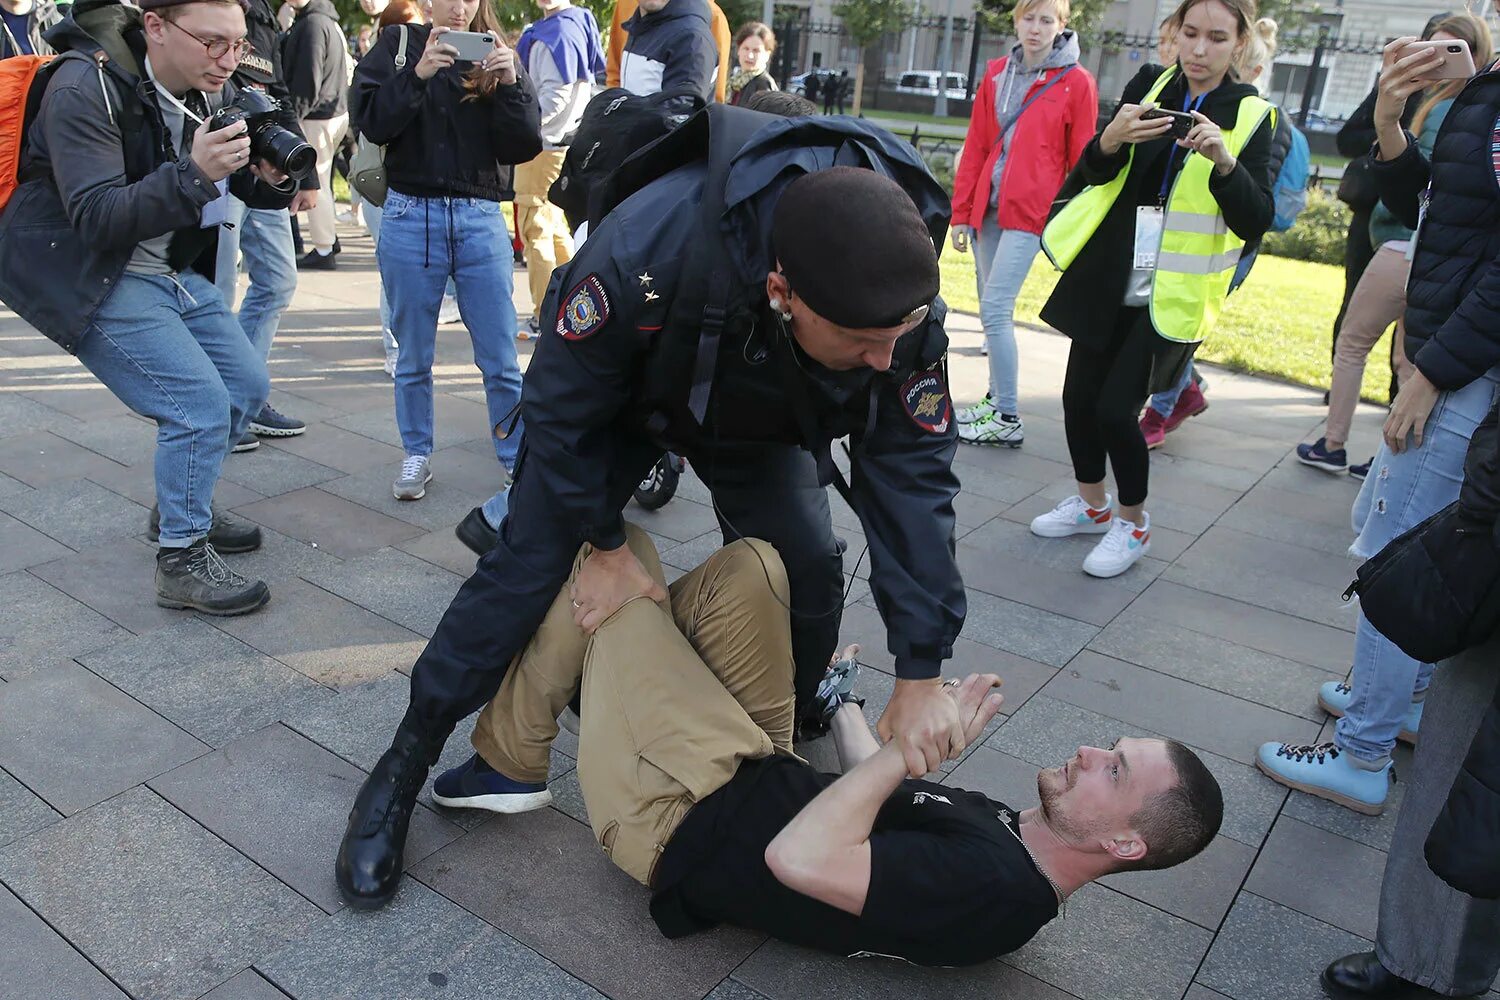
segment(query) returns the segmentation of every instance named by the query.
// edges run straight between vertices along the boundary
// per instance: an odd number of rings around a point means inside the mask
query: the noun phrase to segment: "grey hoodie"
[[[1077,63],[1080,56],[1080,48],[1075,31],[1063,30],[1054,40],[1052,50],[1042,64],[1033,69],[1027,69],[1024,64],[1024,55],[1019,41],[1012,49],[1004,67],[996,81],[995,113],[998,126],[1003,126],[1009,117],[1021,108],[1030,89],[1044,71],[1063,68]],[[993,168],[990,192],[990,208],[997,208],[1001,176],[1015,126],[1013,121],[1001,138],[1002,152],[997,158]]]

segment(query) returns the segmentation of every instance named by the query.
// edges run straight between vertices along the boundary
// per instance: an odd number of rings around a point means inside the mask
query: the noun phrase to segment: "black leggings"
[[[1076,479],[1084,484],[1104,481],[1107,458],[1116,478],[1118,504],[1131,507],[1145,502],[1149,475],[1148,450],[1139,426],[1139,414],[1149,394],[1156,336],[1144,307],[1122,307],[1107,344],[1101,348],[1073,341],[1070,348],[1063,390],[1065,429]]]

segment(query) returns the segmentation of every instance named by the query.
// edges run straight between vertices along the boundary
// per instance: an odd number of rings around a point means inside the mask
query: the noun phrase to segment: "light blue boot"
[[[1298,745],[1270,742],[1262,745],[1257,752],[1257,767],[1278,783],[1329,800],[1366,815],[1378,815],[1383,811],[1394,772],[1389,757],[1377,764],[1360,761],[1330,742],[1310,745]]]
[[[1346,682],[1327,682],[1320,686],[1318,700],[1321,708],[1330,715],[1337,718],[1344,716],[1352,699],[1352,689]],[[1410,745],[1416,745],[1423,709],[1423,701],[1419,699],[1412,702],[1397,739]]]

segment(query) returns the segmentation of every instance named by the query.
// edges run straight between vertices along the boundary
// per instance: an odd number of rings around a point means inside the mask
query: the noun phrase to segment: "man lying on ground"
[[[852,657],[835,665],[818,693],[846,768],[843,777],[820,773],[793,753],[793,674],[787,577],[774,548],[762,541],[740,539],[670,586],[666,600],[633,599],[588,637],[575,621],[570,578],[475,727],[475,757],[436,779],[433,797],[441,804],[519,813],[548,805],[547,768],[557,717],[582,684],[578,775],[592,826],[602,848],[620,868],[653,890],[650,912],[665,936],[677,937],[729,922],[797,944],[848,955],[875,954],[943,967],[975,963],[1015,950],[1060,912],[1068,895],[1103,874],[1174,866],[1198,854],[1216,834],[1222,818],[1222,795],[1214,778],[1192,752],[1175,741],[1123,738],[1107,749],[1083,747],[1067,763],[1038,773],[1039,805],[1018,811],[975,792],[907,777],[908,767],[896,742],[879,747],[851,694]],[[966,744],[978,739],[1001,705],[998,676],[973,674],[946,687],[960,709]],[[627,544],[663,587],[660,561],[645,532],[627,525]],[[574,565],[575,576],[590,552],[585,544]]]

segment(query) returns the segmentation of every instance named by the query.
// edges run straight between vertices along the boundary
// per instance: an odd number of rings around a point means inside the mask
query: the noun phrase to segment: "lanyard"
[[[1169,147],[1169,155],[1161,185],[1158,204],[1160,206],[1165,204],[1174,176],[1173,170],[1177,151],[1179,147],[1174,139]],[[1204,93],[1193,100],[1189,91],[1184,95],[1182,111],[1186,112],[1198,110],[1208,94]]]
[[[192,111],[185,104],[160,84],[155,77],[147,57],[145,64],[145,68],[159,96],[164,98],[187,118],[200,125],[204,123],[205,119]],[[206,94],[200,92],[206,108],[208,103]]]

